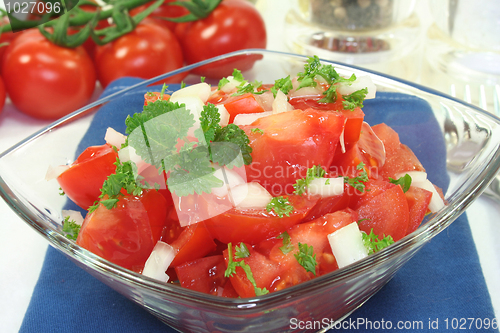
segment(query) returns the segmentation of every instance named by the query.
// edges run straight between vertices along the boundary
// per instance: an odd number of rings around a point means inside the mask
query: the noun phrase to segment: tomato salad
[[[147,276],[197,291],[225,297],[252,297],[280,290],[337,270],[384,248],[417,229],[427,213],[438,211],[446,204],[441,191],[428,180],[424,168],[410,149],[400,141],[397,133],[384,123],[371,126],[364,121],[363,100],[375,97],[375,86],[369,77],[341,77],[331,65],[322,65],[317,57],[311,57],[296,78],[286,77],[266,85],[259,82],[248,82],[237,69],[215,87],[203,82],[180,89],[170,95],[164,90],[145,94],[143,111],[127,117],[124,135],[108,128],[105,145],[87,148],[72,165],[52,169],[53,174],[68,197],[88,212],[85,218],[66,213],[62,229],[81,246],[109,261]]]

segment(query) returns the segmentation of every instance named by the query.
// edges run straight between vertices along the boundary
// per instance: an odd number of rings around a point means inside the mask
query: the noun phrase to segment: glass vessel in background
[[[414,62],[418,60],[404,62],[400,61],[414,56],[419,45],[421,33],[420,21],[415,11],[415,0],[296,0],[296,5],[289,12],[286,17],[285,28],[287,45],[293,52],[309,55],[317,55],[323,58],[363,67],[408,79],[416,78],[419,74]]]
[[[451,92],[452,89],[456,89],[455,94],[462,99],[466,93],[465,88],[470,89],[471,102],[478,104],[479,96],[479,91],[484,90],[487,96],[493,96],[493,91],[500,83],[500,6],[498,2],[486,0],[434,0],[428,2],[432,22],[427,32],[425,40],[425,55],[430,74],[429,81],[424,83],[441,90]]]

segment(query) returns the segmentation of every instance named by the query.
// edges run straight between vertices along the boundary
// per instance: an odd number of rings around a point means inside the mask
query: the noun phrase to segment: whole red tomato
[[[1,113],[5,104],[6,96],[5,86],[2,78],[0,78],[0,113]]]
[[[182,51],[178,42],[173,33],[168,29],[157,24],[150,20],[145,19],[131,32],[107,44],[96,48],[94,57],[98,79],[103,87],[107,86],[110,82],[121,77],[127,76],[138,77],[146,79],[152,78],[156,76],[179,68],[183,66],[183,58]],[[178,75],[167,80],[167,82],[180,82],[186,75]]]
[[[189,64],[195,63],[204,60],[227,53],[248,48],[266,48],[267,38],[265,24],[260,14],[251,3],[245,0],[223,0],[206,18],[190,22],[180,23],[176,26],[175,33],[181,45],[185,60]],[[224,66],[202,67],[196,70],[197,74],[209,77],[218,77],[231,75],[235,67],[243,71],[252,67],[256,59],[245,56],[237,61],[232,61]]]
[[[7,92],[17,109],[31,116],[42,119],[57,119],[85,105],[91,97],[95,87],[96,77],[93,63],[86,51],[81,47],[71,49],[58,46],[49,41],[36,29],[31,29],[23,32],[12,41],[5,52],[2,67],[2,73]]]

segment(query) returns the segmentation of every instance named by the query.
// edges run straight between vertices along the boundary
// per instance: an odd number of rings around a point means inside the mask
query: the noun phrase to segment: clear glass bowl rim
[[[21,218],[48,240],[51,245],[74,260],[92,269],[121,280],[126,284],[148,289],[149,291],[161,294],[166,299],[183,300],[191,303],[209,304],[212,309],[224,312],[236,309],[241,313],[262,311],[262,307],[268,307],[282,302],[292,297],[319,291],[326,285],[348,279],[362,271],[370,270],[395,256],[411,251],[415,251],[447,227],[472,204],[475,199],[484,191],[500,169],[500,148],[498,148],[480,175],[468,187],[469,191],[463,191],[454,198],[453,204],[435,214],[415,231],[389,247],[349,266],[292,287],[265,295],[252,298],[233,299],[214,296],[194,291],[170,284],[164,284],[123,268],[107,261],[82,248],[54,230],[45,226],[31,211],[17,201],[0,175],[0,195]],[[149,85],[162,79],[208,64],[236,56],[258,54],[280,56],[305,61],[307,56],[263,49],[248,49],[230,53],[187,66],[139,83],[104,97],[58,120],[0,154],[0,158],[16,150],[40,136],[84,114],[89,113],[91,109],[133,89]],[[338,69],[361,71],[380,78],[394,81],[401,85],[414,88],[420,91],[436,95],[463,105],[479,113],[500,125],[500,119],[477,107],[432,89],[408,81],[354,66],[321,59],[322,63],[331,63]]]

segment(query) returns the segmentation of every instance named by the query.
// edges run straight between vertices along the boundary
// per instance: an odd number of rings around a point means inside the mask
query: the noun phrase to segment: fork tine
[[[495,85],[494,88],[494,111],[495,115],[500,116],[500,85]]]
[[[488,109],[486,97],[485,87],[484,85],[480,85],[479,90],[479,107],[485,110],[489,110]]]
[[[453,82],[450,86],[450,95],[454,97],[456,97],[456,88],[454,83]]]
[[[472,103],[471,90],[469,85],[467,83],[464,88],[465,88],[464,94],[464,98],[463,98],[466,102],[470,104]]]

